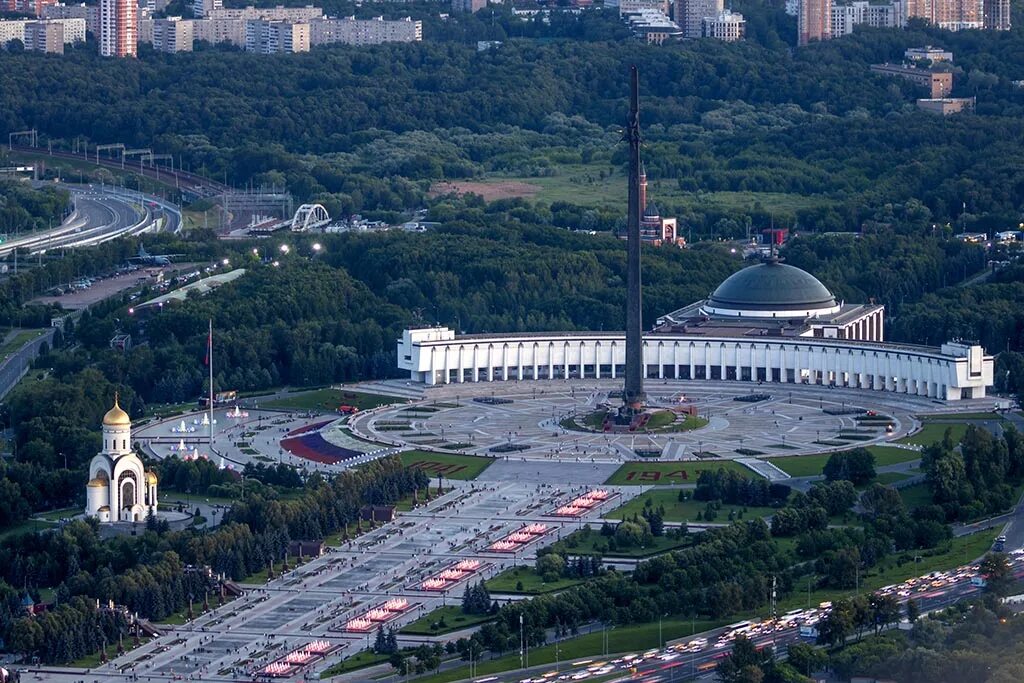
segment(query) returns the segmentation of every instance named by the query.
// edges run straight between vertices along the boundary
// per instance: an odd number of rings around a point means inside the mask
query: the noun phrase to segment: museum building
[[[644,361],[649,379],[724,380],[847,387],[910,394],[950,401],[984,397],[993,380],[993,358],[976,344],[952,340],[938,348],[884,341],[884,307],[876,304],[851,304],[838,300],[815,276],[773,258],[732,274],[708,298],[659,317],[654,327],[644,335]],[[458,335],[448,327],[407,328],[398,342],[398,364],[414,381],[432,385],[466,382],[545,379],[616,379],[625,373],[624,332],[546,332]]]

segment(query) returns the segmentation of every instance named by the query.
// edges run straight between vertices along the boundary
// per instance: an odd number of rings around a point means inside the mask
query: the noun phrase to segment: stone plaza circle
[[[570,380],[491,384],[450,385],[428,389],[424,399],[413,404],[387,407],[353,418],[349,423],[355,432],[390,445],[427,449],[451,450],[469,454],[534,459],[582,459],[598,461],[621,461],[635,459],[639,451],[660,451],[662,460],[688,460],[701,451],[732,459],[744,456],[736,450],[757,451],[757,457],[805,454],[882,443],[904,436],[917,426],[913,414],[934,411],[938,406],[924,398],[869,391],[798,385],[780,387],[718,382],[652,381],[647,384],[648,401],[655,410],[692,406],[709,424],[689,431],[645,433],[608,433],[568,429],[561,425],[567,416],[590,413],[604,403],[616,405],[617,399],[608,395],[622,388],[615,380]],[[861,426],[855,419],[855,410],[888,416],[891,431],[884,425]],[[753,393],[768,394],[769,399],[753,402],[735,400]]]

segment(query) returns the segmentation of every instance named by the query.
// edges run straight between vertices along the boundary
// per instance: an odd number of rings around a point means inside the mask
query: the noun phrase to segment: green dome
[[[838,307],[834,295],[814,276],[798,268],[775,261],[767,262],[742,269],[723,281],[707,301],[706,308],[739,313],[756,317],[759,312],[791,312],[795,315],[805,315],[820,312],[833,312]]]

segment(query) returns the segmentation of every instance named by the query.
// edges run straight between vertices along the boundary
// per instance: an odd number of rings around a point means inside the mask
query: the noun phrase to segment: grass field
[[[330,678],[334,676],[387,662],[389,658],[389,655],[375,653],[370,650],[364,650],[349,657],[324,670],[320,675],[321,679]]]
[[[401,629],[399,633],[414,635],[437,635],[457,631],[492,620],[493,615],[471,615],[463,614],[460,605],[450,605],[438,608],[428,613]]]
[[[822,474],[823,469],[831,453],[796,456],[787,456],[767,459],[768,461],[794,477],[814,476]],[[871,446],[867,449],[875,456],[875,466],[880,467],[920,459],[920,453],[905,449],[881,446]]]
[[[400,453],[399,456],[405,466],[421,468],[430,478],[435,479],[439,475],[449,479],[468,480],[476,479],[494,460],[490,458],[472,456],[445,454],[429,451],[414,450]]]
[[[619,207],[626,199],[627,177],[617,170],[610,172],[607,164],[590,164],[568,164],[555,166],[555,175],[547,177],[494,177],[485,179],[483,183],[510,183],[527,190],[526,197],[544,203],[563,201],[578,205],[596,207]],[[832,206],[832,201],[823,197],[781,193],[741,192],[685,192],[680,190],[677,184],[653,182],[650,190],[659,200],[684,205],[688,208],[698,208],[724,210],[746,210],[759,203],[765,211],[790,214],[802,209]]]
[[[874,482],[884,484],[890,484],[910,478],[915,475],[911,474],[898,472],[887,472],[878,474],[874,481]]]
[[[300,410],[319,410],[327,412],[335,412],[340,405],[347,405],[354,406],[360,410],[365,410],[384,405],[405,402],[401,398],[329,388],[315,390],[299,392],[261,404],[261,407]]]
[[[19,349],[25,344],[33,340],[43,334],[46,330],[36,329],[22,329],[15,332],[8,341],[0,344],[0,358],[4,358]]]
[[[978,420],[1004,420],[1003,416],[992,412],[975,412],[973,413],[930,414],[924,415],[918,415],[917,418],[923,422],[938,421]]]
[[[723,626],[736,620],[708,621],[670,618],[659,622],[646,624],[616,627],[607,631],[608,645],[607,653],[624,653],[641,651],[656,647],[664,642]],[[555,644],[529,650],[529,664],[533,666],[561,662],[561,670],[567,670],[571,661],[604,653],[604,631],[598,630],[577,637],[563,640]],[[475,669],[478,677],[519,668],[519,656],[517,652],[493,660],[481,661]],[[465,666],[418,679],[417,683],[445,683],[469,678],[469,667]]]
[[[665,510],[664,520],[681,522],[696,521],[697,513],[705,510],[707,503],[703,501],[690,500],[679,502],[678,497],[678,490],[654,489],[635,498],[624,505],[606,515],[609,519],[621,519],[642,513],[647,500],[650,500],[654,508],[664,506]],[[774,513],[776,509],[769,507],[748,507],[743,518],[763,517]],[[743,506],[729,505],[723,505],[718,511],[718,517],[713,521],[720,522],[727,522],[730,511],[734,511],[737,515],[743,510]]]
[[[708,460],[702,461],[668,462],[629,462],[620,467],[605,483],[611,485],[652,485],[695,484],[700,472],[707,470],[715,471],[720,468],[735,471],[753,479],[760,476],[751,470],[731,460]]]
[[[964,423],[929,423],[923,425],[920,431],[913,435],[898,440],[899,443],[914,444],[924,446],[928,446],[942,441],[947,430],[949,430],[954,443],[958,443],[963,437],[966,432],[968,425]]]
[[[680,539],[670,538],[666,536],[654,537],[650,545],[643,547],[622,548],[615,550],[608,550],[608,539],[595,531],[586,537],[580,532],[574,532],[555,545],[556,551],[569,555],[597,555],[609,557],[643,558],[691,546],[693,539],[689,536],[685,536]],[[571,546],[572,541],[577,544]]]
[[[535,595],[559,591],[579,584],[582,580],[576,579],[567,579],[563,578],[553,582],[544,582],[532,567],[524,566],[507,569],[485,583],[487,588],[491,593],[517,593]],[[522,588],[516,588],[521,582]]]

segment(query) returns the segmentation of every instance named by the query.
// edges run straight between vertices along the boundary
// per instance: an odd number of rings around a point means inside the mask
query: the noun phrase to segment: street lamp
[[[279,248],[282,254],[287,255],[290,251],[290,246],[286,244],[282,244]]]
[[[315,253],[319,253],[323,248],[323,246],[318,242],[316,242],[312,244],[312,248]]]

